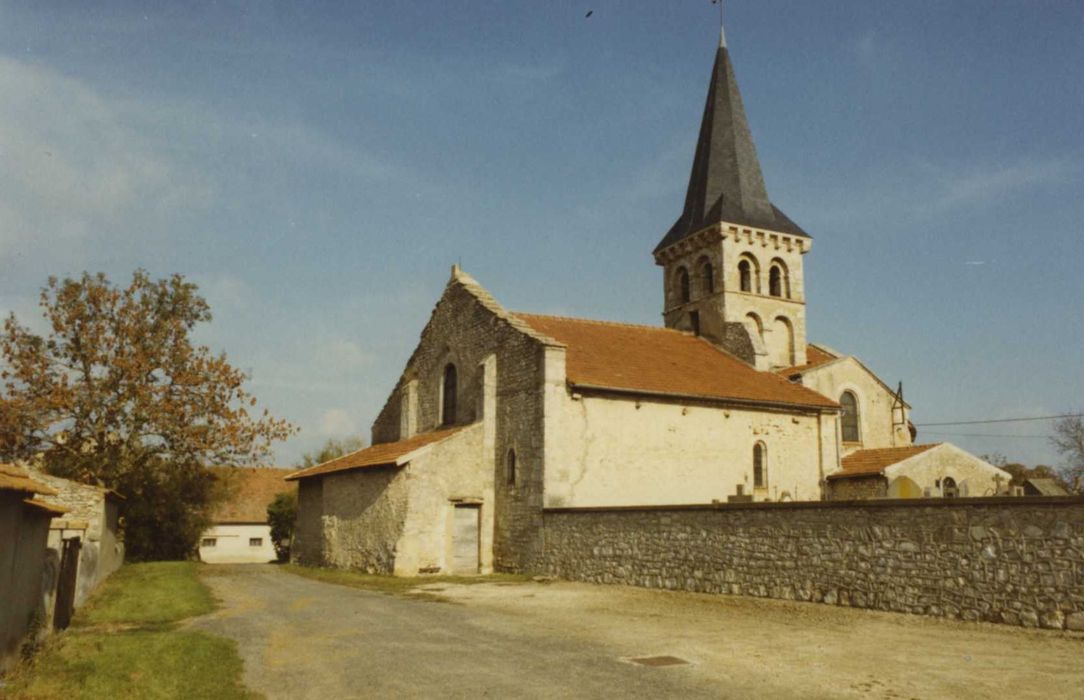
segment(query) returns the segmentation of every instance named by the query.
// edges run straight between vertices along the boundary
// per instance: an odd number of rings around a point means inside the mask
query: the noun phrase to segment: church
[[[917,445],[902,387],[892,388],[856,358],[807,340],[804,261],[812,246],[812,237],[770,201],[744,110],[724,34],[720,36],[682,212],[652,253],[662,271],[663,327],[520,313],[507,310],[477,281],[456,266],[396,385],[372,426],[372,446],[286,477],[299,483],[299,512],[292,555],[297,562],[400,575],[538,570],[545,546],[546,509],[670,506],[761,502],[986,496],[1005,492],[1010,475],[948,443]]]

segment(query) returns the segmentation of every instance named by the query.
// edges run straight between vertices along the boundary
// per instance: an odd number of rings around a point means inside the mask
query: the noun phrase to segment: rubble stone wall
[[[544,573],[572,580],[795,600],[1045,628],[1084,630],[1084,497],[1036,498],[993,498],[715,505],[679,507],[548,509],[544,512],[545,536]]]

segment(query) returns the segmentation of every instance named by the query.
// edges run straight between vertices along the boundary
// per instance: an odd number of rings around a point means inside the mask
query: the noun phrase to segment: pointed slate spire
[[[683,213],[655,250],[659,251],[698,231],[721,221],[752,226],[808,237],[806,233],[772,204],[768,196],[756,151],[749,128],[726,42],[725,33],[721,26],[719,43],[704,111]]]

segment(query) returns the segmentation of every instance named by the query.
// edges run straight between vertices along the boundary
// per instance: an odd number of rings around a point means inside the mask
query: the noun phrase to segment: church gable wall
[[[729,408],[685,402],[584,395],[566,400],[560,436],[561,454],[548,453],[545,494],[547,507],[572,507],[701,504],[725,500],[741,486],[744,493],[760,500],[820,500],[822,470],[835,469],[835,452],[821,453],[818,424],[823,420],[817,414],[762,411]],[[759,441],[766,449],[766,487],[754,488],[753,449]]]
[[[906,423],[906,415],[901,423],[898,409],[895,416],[897,425],[893,426],[893,412],[894,394],[879,381],[863,366],[853,358],[847,358],[806,371],[802,376],[802,385],[838,402],[844,391],[852,391],[858,400],[860,441],[856,443],[842,442],[842,455],[846,456],[855,450],[906,446],[912,444]],[[842,434],[837,439],[842,440]]]
[[[493,501],[482,505],[493,513],[493,565],[499,570],[521,570],[540,543],[543,457],[543,414],[544,344],[515,325],[523,325],[505,312],[472,280],[452,280],[438,304],[398,385],[373,426],[373,443],[400,440],[402,396],[408,381],[415,381],[418,432],[429,432],[440,425],[443,372],[449,362],[456,364],[458,379],[457,424],[469,423],[483,420],[484,361],[495,357],[496,378],[494,434],[491,443],[481,444],[472,459],[475,465],[481,463],[489,476]],[[508,480],[508,452],[515,451],[516,477],[514,484]]]

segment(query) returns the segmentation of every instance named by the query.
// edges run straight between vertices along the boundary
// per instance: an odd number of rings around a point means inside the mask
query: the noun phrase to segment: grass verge
[[[77,613],[70,629],[49,639],[32,661],[15,672],[0,695],[28,700],[73,700],[128,697],[133,698],[197,698],[250,699],[260,697],[247,690],[241,682],[243,667],[234,641],[201,632],[178,630],[175,622],[212,611],[216,606],[208,589],[198,579],[199,564],[184,562],[160,562],[125,566],[112,576]]]
[[[470,585],[486,583],[524,583],[530,580],[529,576],[517,574],[496,574],[473,576],[456,576],[440,575],[412,577],[399,577],[384,575],[367,574],[348,570],[302,566],[295,564],[285,564],[281,567],[285,572],[324,582],[405,597],[428,600],[443,601],[448,600],[425,590],[419,590],[420,587],[443,583],[447,584]]]
[[[200,565],[194,562],[152,562],[124,566],[112,575],[73,619],[73,626],[84,626],[111,624],[148,625],[169,623],[211,612],[215,609],[215,603],[208,588],[198,580],[197,572]]]

